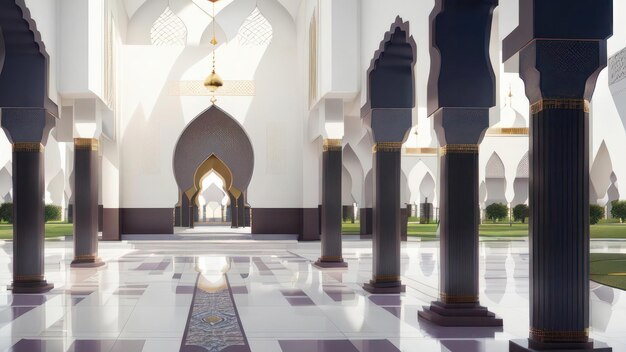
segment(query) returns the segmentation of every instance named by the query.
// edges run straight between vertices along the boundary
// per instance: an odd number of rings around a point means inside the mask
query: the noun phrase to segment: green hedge
[[[10,224],[14,223],[13,222],[13,203],[4,203],[0,205],[0,221],[7,222]]]
[[[54,221],[59,221],[61,220],[62,210],[60,206],[52,205],[46,205],[45,208],[44,212],[44,216],[45,222]]]
[[[605,217],[605,211],[603,207],[599,205],[595,204],[591,204],[590,207],[589,218],[590,216],[590,224],[593,225],[597,224],[599,221]]]

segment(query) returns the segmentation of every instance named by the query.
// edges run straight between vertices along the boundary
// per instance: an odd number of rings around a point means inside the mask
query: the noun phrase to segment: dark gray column
[[[188,228],[190,225],[189,218],[190,220],[190,203],[188,198],[186,194],[184,192],[182,195],[180,211],[181,213],[181,221],[180,226],[183,227]]]
[[[342,141],[339,139],[328,139],[324,141],[322,157],[322,201],[321,224],[321,255],[314,265],[320,268],[343,268],[347,267],[347,263],[343,260],[342,253],[342,239],[341,235],[342,217],[342,193],[341,189],[342,179]]]
[[[230,206],[231,224],[231,228],[238,228],[238,220],[239,222],[238,209],[237,198],[236,198],[231,194],[229,192],[230,202]]]
[[[241,193],[241,194],[237,200],[237,205],[238,227],[243,228],[245,227],[245,198],[244,193]]]
[[[397,293],[406,291],[401,282],[401,219],[400,209],[401,205],[400,183],[401,179],[401,150],[411,128],[412,122],[412,112],[415,105],[415,79],[416,45],[410,34],[409,24],[398,17],[384,36],[368,70],[368,100],[361,110],[361,115],[373,138],[373,165],[372,170],[374,190],[373,213],[373,258],[372,279],[363,285],[364,290],[373,293]]]
[[[175,206],[174,211],[174,226],[176,227],[180,227],[181,225],[181,207],[179,206]]]
[[[195,228],[195,223],[197,219],[197,205],[196,207],[197,194],[190,199],[188,217],[189,215],[189,224],[188,228],[192,229]]]
[[[1,125],[13,147],[12,161],[13,199],[14,222],[13,227],[13,281],[11,287],[14,293],[40,293],[52,290],[53,286],[44,279],[45,256],[44,235],[45,231],[44,216],[44,196],[45,192],[44,169],[44,149],[50,130],[55,124],[55,118],[44,109],[38,108],[2,108]]]
[[[520,26],[503,42],[503,56],[505,60],[519,52],[520,77],[524,80],[527,96],[530,102],[530,190],[529,194],[530,210],[529,224],[530,246],[530,339],[510,342],[510,351],[565,350],[569,351],[580,350],[611,351],[609,347],[601,347],[590,340],[588,335],[589,323],[589,103],[594,92],[597,78],[607,61],[606,40],[612,35],[613,1],[567,0],[544,1],[528,0],[520,4]],[[545,14],[558,12],[566,7],[567,15],[553,17]]]
[[[76,138],[74,141],[74,151],[75,195],[74,244],[74,259],[71,264],[72,267],[95,267],[105,265],[98,257],[98,222],[99,218],[98,199],[98,173],[99,169],[98,146],[98,139]]]
[[[364,285],[364,289],[373,293],[396,293],[405,291],[405,286],[401,284],[400,272],[401,222],[400,210],[401,196],[400,192],[401,170],[401,142],[379,143],[374,146],[374,161],[373,165],[374,185],[373,252],[373,278]]]
[[[442,150],[440,178],[440,209],[439,213],[440,253],[440,299],[419,312],[419,317],[442,326],[502,326],[502,321],[479,304],[479,244],[478,157],[479,145],[489,124],[489,108],[496,106],[496,81],[489,54],[493,10],[498,4],[498,0],[485,0],[470,4],[453,0],[437,0],[430,17],[431,35],[431,58],[432,62],[428,88],[429,102],[428,107]]]
[[[371,238],[373,230],[372,227],[372,223],[373,213],[372,208],[360,208],[359,211],[360,234],[360,238],[363,239]]]
[[[39,143],[29,143],[19,142],[13,144],[13,157],[12,161],[14,221],[13,228],[14,232],[13,249],[13,280],[12,287],[13,293],[37,293],[46,292],[52,289],[53,285],[48,283],[44,278],[44,196],[45,189],[44,178],[44,147]]]
[[[206,214],[207,206],[205,203],[202,207],[202,216],[203,222],[207,222],[207,218]]]

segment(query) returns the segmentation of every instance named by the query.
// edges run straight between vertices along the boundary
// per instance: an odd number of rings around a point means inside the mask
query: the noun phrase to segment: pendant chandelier
[[[216,38],[215,23],[215,3],[220,0],[209,0],[212,4],[212,12],[213,10],[212,19],[212,38],[210,42],[213,46],[212,57],[212,71],[210,75],[206,78],[204,82],[204,86],[213,94],[211,100],[214,105],[217,100],[215,94],[218,89],[223,86],[224,83],[222,79],[216,72],[216,60],[215,56],[216,46],[218,43]]]

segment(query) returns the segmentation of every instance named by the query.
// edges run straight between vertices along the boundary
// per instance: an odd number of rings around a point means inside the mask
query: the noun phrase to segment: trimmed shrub
[[[0,221],[5,221],[12,225],[13,221],[13,203],[4,203],[0,205]]]
[[[590,224],[593,225],[597,224],[605,215],[605,211],[603,207],[599,205],[595,204],[591,204],[590,206],[590,210],[589,214],[590,218]]]
[[[44,216],[45,222],[53,221],[57,221],[61,220],[61,215],[62,211],[60,206],[52,205],[46,205],[45,208],[44,212]]]
[[[611,216],[615,218],[620,219],[621,222],[624,222],[626,219],[626,201],[613,201],[612,203]]]
[[[519,204],[513,208],[513,216],[515,221],[520,221],[524,224],[527,217],[528,219],[529,213],[529,207],[525,204]]]
[[[505,205],[501,203],[494,203],[486,207],[486,217],[491,220],[495,223],[496,221],[501,220],[506,218],[508,214],[508,207]]]

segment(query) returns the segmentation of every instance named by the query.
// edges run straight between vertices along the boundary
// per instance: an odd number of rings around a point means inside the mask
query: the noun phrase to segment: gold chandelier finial
[[[215,56],[216,46],[218,42],[216,38],[215,21],[215,3],[220,0],[209,0],[212,4],[212,28],[213,32],[212,34],[212,38],[210,42],[213,46],[212,59],[212,71],[210,75],[206,78],[204,82],[204,86],[213,94],[211,101],[214,105],[217,100],[215,96],[215,92],[224,84],[222,79],[216,72],[216,60]]]

